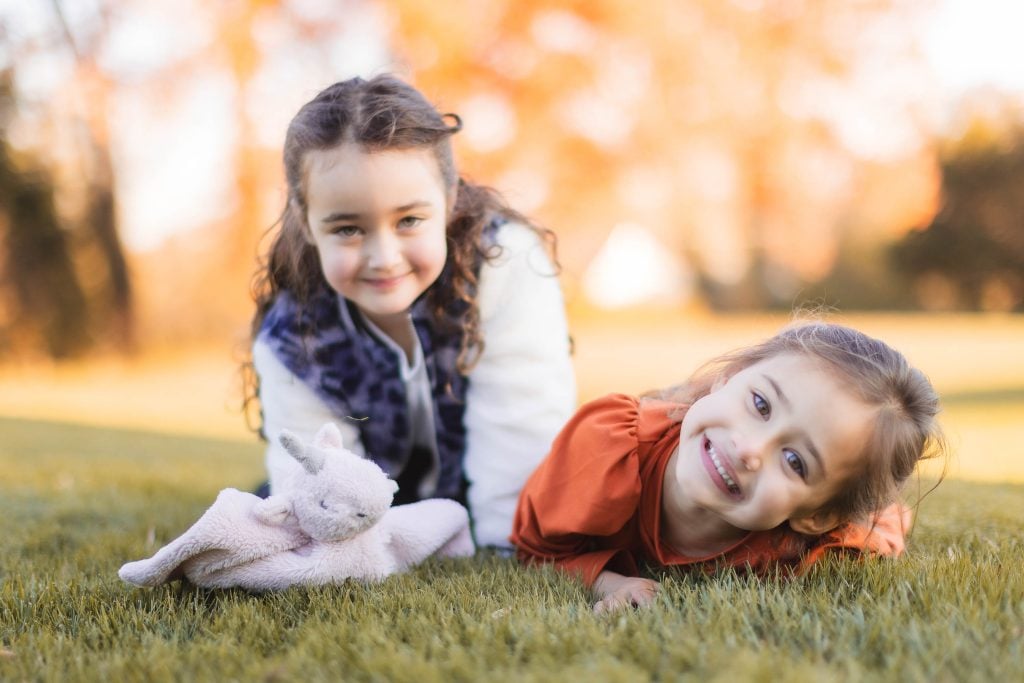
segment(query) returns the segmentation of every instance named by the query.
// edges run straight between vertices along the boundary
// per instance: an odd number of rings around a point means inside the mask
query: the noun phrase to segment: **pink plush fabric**
[[[125,582],[150,587],[183,578],[202,588],[237,587],[255,591],[280,590],[296,585],[323,585],[351,579],[370,582],[405,570],[431,556],[467,557],[475,552],[466,509],[454,500],[435,499],[389,508],[396,487],[375,464],[344,449],[338,429],[330,423],[320,430],[308,449],[291,433],[282,434],[281,442],[300,464],[284,493],[265,499],[230,488],[222,490],[211,507],[184,533],[150,558],[124,564],[118,574]]]

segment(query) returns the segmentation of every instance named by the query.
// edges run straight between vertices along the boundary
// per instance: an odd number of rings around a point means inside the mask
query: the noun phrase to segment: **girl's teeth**
[[[707,451],[716,469],[725,482],[731,493],[738,494],[739,492],[739,487],[729,475],[719,460],[714,447],[709,441]]]

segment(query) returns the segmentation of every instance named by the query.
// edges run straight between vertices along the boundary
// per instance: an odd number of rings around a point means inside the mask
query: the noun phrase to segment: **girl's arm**
[[[503,250],[499,258],[481,265],[478,295],[485,349],[478,363],[470,373],[465,416],[467,442],[464,468],[469,483],[468,500],[478,544],[507,547],[519,492],[529,475],[549,450],[553,438],[571,415],[576,400],[574,375],[570,357],[568,328],[557,274],[538,236],[521,224],[510,223],[499,228],[497,240]]]
[[[357,428],[342,416],[334,415],[321,399],[278,360],[268,346],[257,340],[253,348],[253,363],[259,378],[259,395],[263,419],[263,431],[268,443],[266,454],[266,464],[272,494],[278,491],[286,474],[301,469],[301,465],[285,451],[278,438],[282,429],[287,428],[306,441],[310,441],[322,425],[329,421],[334,422],[341,431],[345,447],[360,455],[365,454]]]
[[[568,423],[555,440],[550,453],[527,481],[520,497],[512,535],[520,561],[532,564],[551,564],[568,574],[578,576],[586,586],[593,587],[602,573],[608,571],[624,576],[634,576],[639,572],[631,548],[636,540],[636,528],[629,523],[636,516],[641,495],[637,401],[629,396],[611,395],[585,404]]]

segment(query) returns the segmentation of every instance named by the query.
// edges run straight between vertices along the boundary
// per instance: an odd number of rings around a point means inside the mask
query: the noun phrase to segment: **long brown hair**
[[[287,188],[287,201],[266,259],[261,261],[253,280],[252,293],[256,305],[250,332],[254,341],[266,314],[280,291],[288,290],[300,306],[306,305],[318,291],[327,286],[315,247],[306,241],[306,158],[310,151],[327,150],[350,142],[368,153],[390,150],[430,149],[437,161],[446,192],[455,198],[447,219],[447,260],[441,276],[425,293],[435,322],[444,324],[452,304],[461,300],[466,311],[461,317],[462,339],[456,368],[466,375],[479,358],[484,346],[476,297],[478,263],[500,255],[500,249],[487,247],[482,239],[485,226],[496,216],[518,222],[535,231],[555,258],[555,239],[552,231],[539,227],[508,206],[496,191],[461,178],[455,165],[450,137],[461,129],[461,121],[456,114],[442,114],[416,89],[392,75],[381,75],[370,79],[355,78],[329,85],[301,108],[289,124],[284,145],[283,159]],[[257,395],[256,377],[249,366],[245,377],[247,406]]]
[[[850,327],[826,322],[802,322],[787,328],[765,341],[753,346],[720,356],[705,364],[686,382],[647,395],[680,404],[671,416],[681,421],[690,405],[710,393],[715,383],[759,362],[784,353],[801,354],[815,359],[865,404],[877,409],[873,432],[865,446],[864,466],[821,511],[848,520],[876,511],[895,500],[921,459],[936,457],[948,458],[948,453],[937,417],[940,408],[938,395],[925,375],[910,364],[902,354],[883,342]]]

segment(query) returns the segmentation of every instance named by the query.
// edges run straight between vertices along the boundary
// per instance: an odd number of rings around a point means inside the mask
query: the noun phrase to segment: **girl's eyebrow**
[[[418,200],[399,206],[393,209],[392,213],[400,213],[419,208],[427,208],[432,206],[432,203],[426,200]]]
[[[342,221],[348,221],[357,220],[360,216],[360,214],[354,213],[333,213],[321,219],[321,223],[328,223]]]
[[[357,220],[362,216],[358,213],[349,213],[337,212],[328,215],[320,220],[323,223],[330,223],[342,221],[352,221]],[[401,213],[418,208],[428,208],[432,206],[432,203],[426,200],[418,200],[396,207],[390,213]]]
[[[766,374],[762,377],[769,383],[776,394],[779,400],[788,410],[792,411],[792,405],[789,399],[775,380]],[[818,450],[809,436],[804,431],[803,435],[810,453],[816,461],[824,479],[826,473],[823,461]]]

